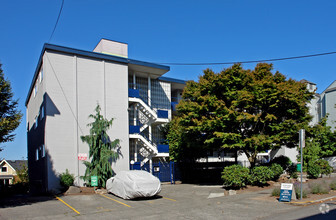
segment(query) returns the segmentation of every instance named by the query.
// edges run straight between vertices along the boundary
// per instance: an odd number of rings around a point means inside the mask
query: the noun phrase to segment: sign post
[[[302,181],[303,177],[302,179],[303,174],[302,170],[303,160],[303,149],[305,146],[305,131],[304,129],[300,129],[299,134],[299,139],[301,159],[300,168],[301,176],[300,193],[300,200],[302,200]]]
[[[98,186],[98,177],[96,176],[91,176],[91,186],[93,186],[94,187],[94,191],[96,186]]]
[[[291,183],[283,183],[281,184],[280,195],[279,202],[290,202],[292,198],[292,194],[295,193],[293,188],[293,184]]]

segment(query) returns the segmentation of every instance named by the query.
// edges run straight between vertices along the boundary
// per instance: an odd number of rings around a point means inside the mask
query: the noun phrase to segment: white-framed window
[[[43,65],[41,65],[39,76],[39,82],[41,83],[43,79]]]
[[[45,156],[45,145],[43,144],[41,148],[41,157],[44,158]]]
[[[37,162],[39,159],[39,149],[37,147],[36,152],[36,156],[35,154],[36,157],[35,158]]]
[[[1,171],[2,173],[6,173],[7,171],[7,167],[1,167]]]
[[[36,96],[37,92],[37,85],[35,83],[33,91],[34,98]]]

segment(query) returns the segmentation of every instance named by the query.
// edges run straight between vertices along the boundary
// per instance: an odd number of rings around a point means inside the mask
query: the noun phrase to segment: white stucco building
[[[58,175],[68,169],[76,177],[75,184],[80,186],[84,184],[80,178],[84,173],[86,168],[81,160],[89,160],[88,144],[82,142],[80,136],[90,134],[87,125],[90,121],[88,115],[93,114],[98,102],[101,107],[103,116],[108,119],[114,118],[112,127],[108,132],[111,139],[120,139],[120,145],[118,151],[120,159],[112,164],[112,168],[116,172],[130,169],[130,161],[139,162],[142,166],[156,160],[163,160],[170,155],[167,145],[161,145],[159,127],[171,119],[172,111],[172,95],[181,94],[185,81],[162,77],[170,68],[166,66],[135,60],[128,58],[128,44],[102,39],[92,52],[48,44],[44,45],[29,91],[26,101],[27,113],[27,125],[29,173],[32,190],[43,192],[57,190],[59,184]]]

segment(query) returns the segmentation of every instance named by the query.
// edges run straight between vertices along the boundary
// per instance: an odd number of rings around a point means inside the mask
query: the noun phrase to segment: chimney
[[[128,44],[114,41],[105,39],[101,39],[93,51],[94,52],[107,54],[121,57],[128,58]]]

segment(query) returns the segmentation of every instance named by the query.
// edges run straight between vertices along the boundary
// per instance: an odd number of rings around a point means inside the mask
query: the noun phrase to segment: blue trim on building
[[[162,81],[170,82],[182,84],[186,84],[187,81],[182,80],[168,77],[159,77],[158,79]]]
[[[139,134],[140,132],[140,126],[136,125],[129,125],[129,134]]]
[[[41,65],[43,56],[46,50],[51,51],[62,52],[64,53],[78,55],[91,58],[106,60],[115,62],[127,65],[131,64],[149,67],[165,70],[170,70],[170,67],[168,66],[158,64],[147,62],[130,59],[127,58],[110,55],[94,52],[86,51],[78,49],[56,45],[45,43],[41,52],[41,54],[35,71],[34,76],[29,89],[28,95],[26,99],[25,104],[27,106],[29,99],[38,75],[39,69]]]
[[[158,118],[163,118],[168,119],[168,111],[164,110],[157,110],[157,114]]]
[[[162,144],[158,144],[157,147],[159,153],[169,153],[169,145]]]
[[[129,88],[128,91],[128,97],[140,98],[140,93],[138,89],[133,89]]]

